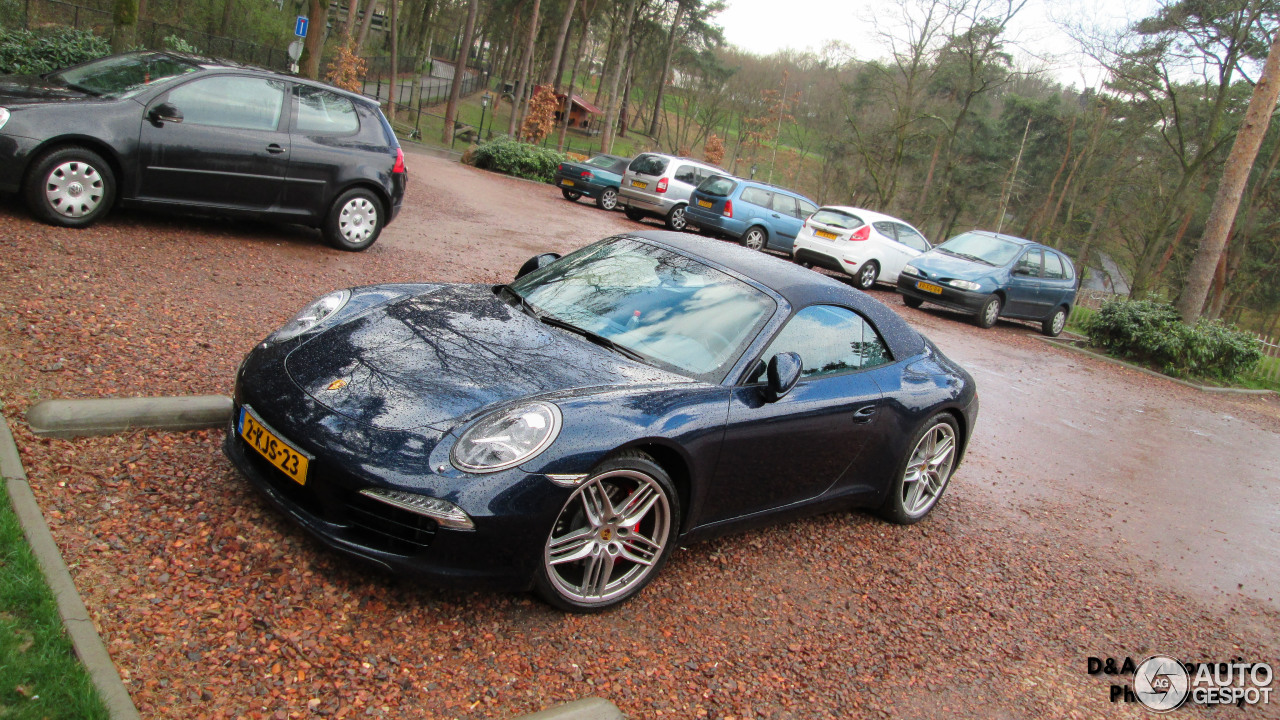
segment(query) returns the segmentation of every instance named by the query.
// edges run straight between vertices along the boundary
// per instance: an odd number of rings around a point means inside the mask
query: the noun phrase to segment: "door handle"
[[[852,417],[854,424],[864,424],[870,422],[876,412],[876,406],[865,406],[855,411]]]
[[[280,154],[286,152],[286,149],[275,143],[271,143],[273,144],[268,145],[266,149],[268,153],[275,154]]]

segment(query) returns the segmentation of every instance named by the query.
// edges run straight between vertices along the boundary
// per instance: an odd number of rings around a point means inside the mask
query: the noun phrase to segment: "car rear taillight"
[[[557,171],[563,171],[563,164],[558,164],[557,167]]]
[[[401,148],[397,148],[396,158],[392,169],[392,173],[397,174],[402,174],[406,172],[406,169],[404,161],[404,155]]]
[[[726,200],[723,212],[723,217],[733,218],[733,206],[731,200]]]
[[[593,178],[593,174],[589,171],[582,171],[579,176],[584,179],[589,179]]]
[[[656,192],[661,193],[665,193],[668,188],[668,178],[661,178],[657,184],[656,188]]]
[[[868,239],[870,235],[871,225],[864,225],[852,234],[850,238],[851,241],[864,241]]]

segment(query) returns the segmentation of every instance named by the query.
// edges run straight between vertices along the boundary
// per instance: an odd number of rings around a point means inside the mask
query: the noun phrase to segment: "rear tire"
[[[902,296],[903,304],[910,308],[920,308],[924,302],[922,299],[912,296],[903,294]]]
[[[384,216],[381,201],[369,190],[362,188],[353,188],[339,196],[332,206],[322,230],[325,239],[331,246],[342,250],[354,252],[366,250],[377,240],[382,229]]]
[[[855,276],[855,286],[859,289],[865,291],[871,289],[874,285],[878,276],[879,270],[878,264],[873,260],[869,260],[860,268]]]
[[[667,229],[677,232],[684,232],[687,226],[687,221],[685,217],[686,206],[682,205],[676,205],[668,214],[665,219]]]
[[[581,191],[576,191],[563,188],[562,187],[561,191],[564,198],[570,201],[576,202],[582,195]]]
[[[116,187],[114,175],[110,166],[100,155],[82,147],[70,146],[51,150],[37,159],[27,174],[24,183],[25,199],[32,214],[42,221],[54,225],[77,228],[87,226],[97,221],[109,211],[115,201]]]
[[[597,207],[609,211],[614,210],[617,206],[617,201],[618,193],[616,189],[612,188],[605,188],[596,199]]]
[[[645,216],[644,212],[627,206],[624,210],[626,217],[631,220],[639,223]]]
[[[767,243],[767,236],[764,230],[759,227],[751,227],[743,234],[741,241],[742,245],[747,248],[759,251],[763,251]]]
[[[1043,334],[1049,337],[1056,337],[1062,332],[1065,327],[1067,318],[1067,309],[1063,306],[1059,306],[1051,315],[1043,320],[1041,329]]]
[[[974,319],[974,323],[979,327],[985,329],[991,328],[996,322],[999,316],[1002,304],[1000,297],[996,295],[991,295],[983,304]]]
[[[914,448],[907,453],[900,465],[889,494],[879,511],[882,517],[896,524],[909,525],[923,520],[936,506],[946,489],[959,457],[959,435],[957,422],[950,413],[943,412],[935,415],[920,426],[908,447]]]

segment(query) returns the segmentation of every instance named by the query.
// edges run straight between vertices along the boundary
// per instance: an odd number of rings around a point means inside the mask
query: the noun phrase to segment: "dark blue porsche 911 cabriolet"
[[[482,584],[537,590],[549,603],[570,611],[597,611],[633,597],[655,576],[675,546],[726,532],[838,508],[871,507],[895,523],[917,523],[935,507],[962,458],[979,404],[973,378],[885,306],[833,279],[739,246],[673,233],[650,231],[608,238],[560,258],[546,254],[529,261],[514,282],[504,285],[402,284],[340,290],[316,300],[247,355],[235,379],[235,413],[224,447],[233,462],[279,509],[330,546],[384,568],[451,586]]]

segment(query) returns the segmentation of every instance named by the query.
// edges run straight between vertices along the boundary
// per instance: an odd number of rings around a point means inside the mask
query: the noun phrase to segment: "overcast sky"
[[[729,43],[758,54],[767,54],[787,48],[818,51],[831,40],[839,40],[849,46],[858,60],[869,60],[885,57],[888,51],[880,41],[873,18],[878,18],[882,26],[891,28],[898,6],[885,0],[866,2],[859,0],[727,0],[728,8],[718,17]],[[1058,23],[1063,21],[1099,23],[1111,27],[1122,27],[1129,21],[1150,13],[1156,5],[1155,0],[1029,0],[1011,24],[1007,36],[1016,48],[1015,55],[1023,65],[1041,59],[1061,82],[1078,85],[1095,85],[1100,77],[1096,65],[1079,52],[1076,45]]]

